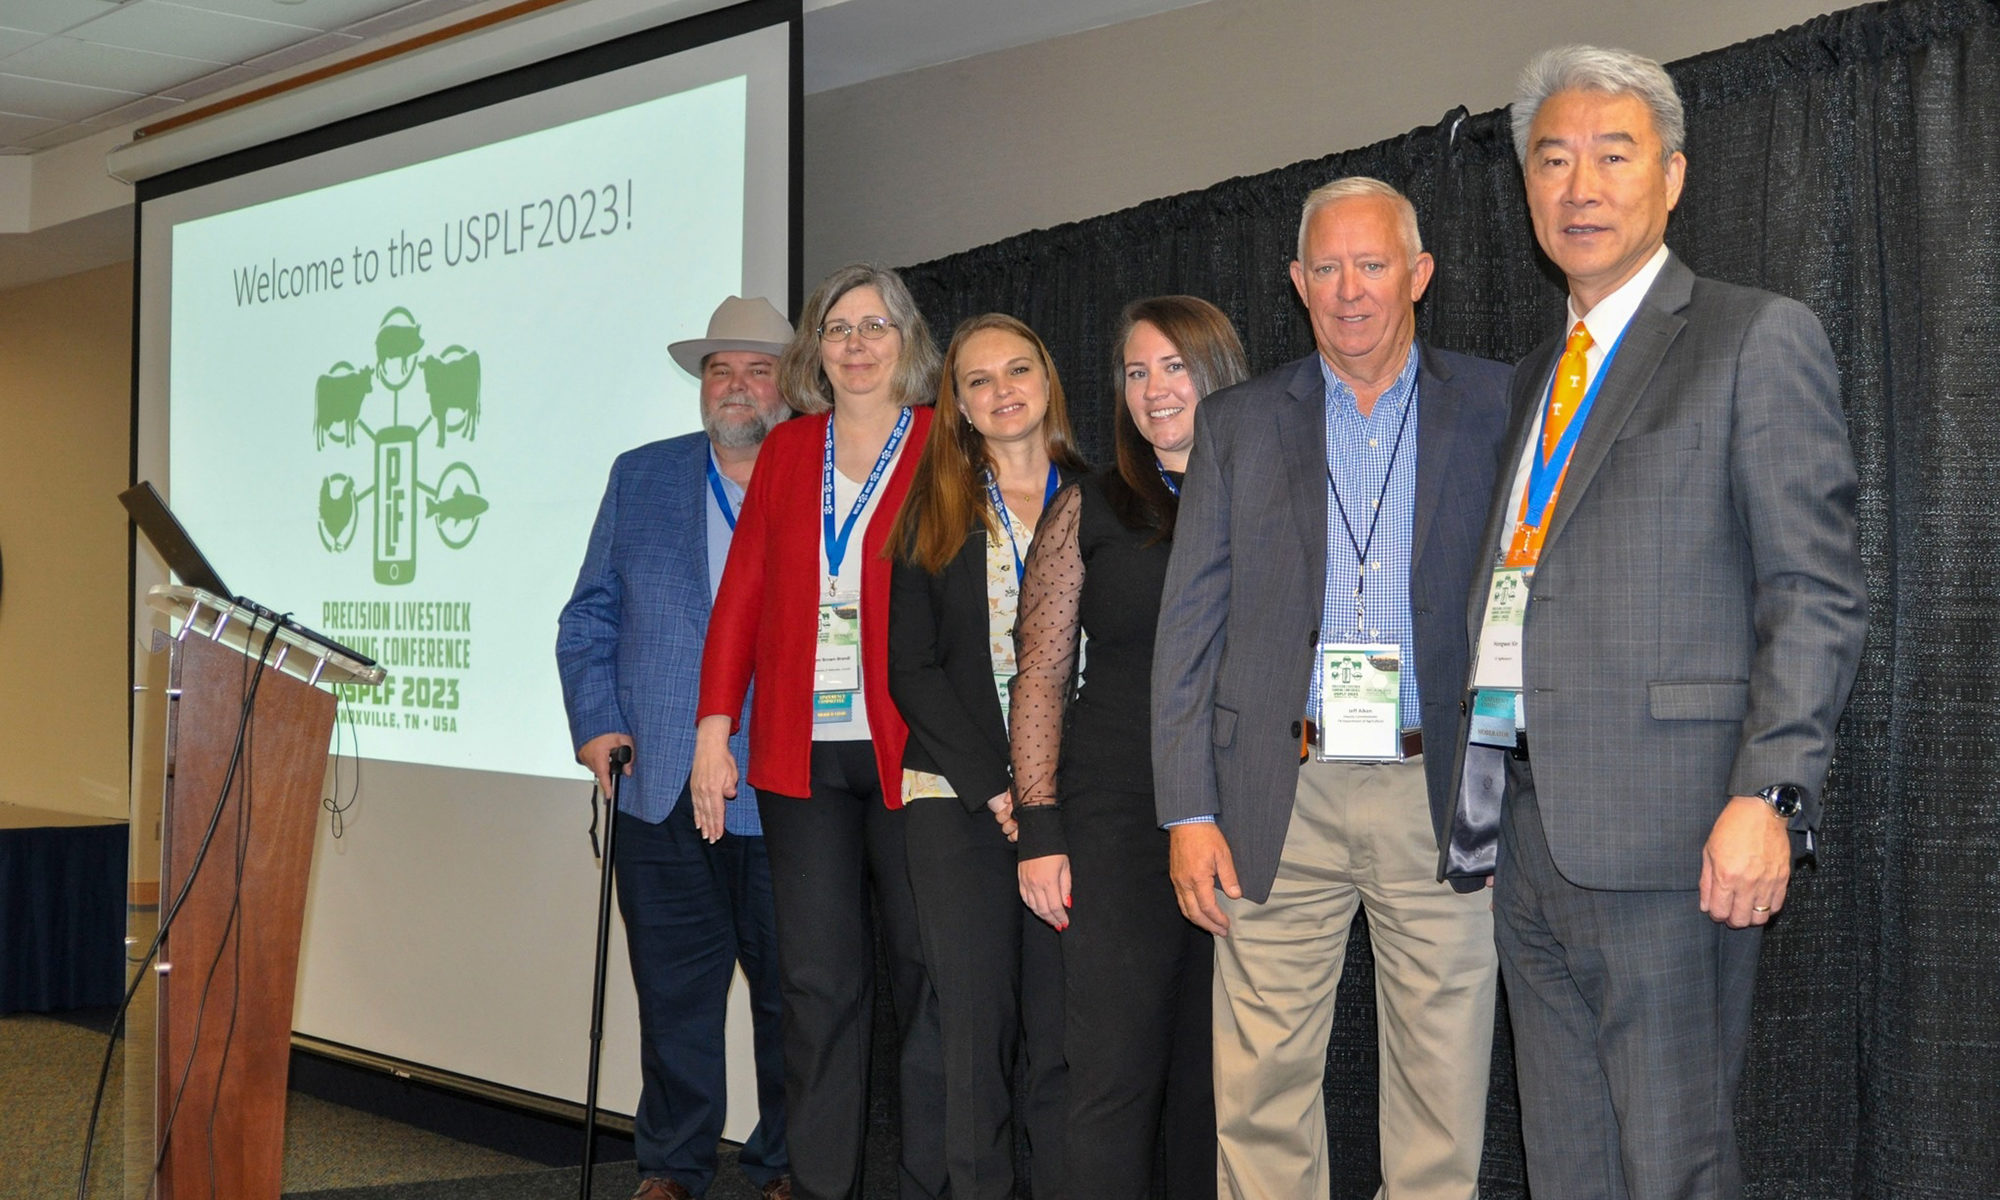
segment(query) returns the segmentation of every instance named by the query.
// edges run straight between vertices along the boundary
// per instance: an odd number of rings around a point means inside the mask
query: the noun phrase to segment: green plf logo
[[[318,452],[332,447],[356,450],[363,435],[373,445],[371,482],[364,488],[347,472],[325,475],[318,491],[318,533],[325,549],[336,554],[351,546],[366,503],[373,530],[374,578],[379,583],[401,586],[416,579],[419,526],[428,521],[444,546],[457,551],[470,543],[488,507],[471,466],[455,460],[443,468],[434,484],[425,485],[419,471],[419,449],[432,429],[438,451],[454,436],[468,443],[475,438],[480,416],[481,367],[478,354],[454,343],[435,355],[424,355],[425,339],[413,313],[398,306],[385,315],[376,331],[373,364],[362,368],[341,360],[318,378],[314,398],[314,436]],[[401,406],[424,399],[421,423],[408,425]],[[389,423],[378,427],[363,418],[386,414]],[[421,376],[421,394],[404,395]]]

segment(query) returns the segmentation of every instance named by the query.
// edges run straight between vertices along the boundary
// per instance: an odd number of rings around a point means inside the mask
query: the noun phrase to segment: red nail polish
[[[1066,894],[1065,896],[1064,903],[1065,908],[1073,907],[1073,900],[1071,896]]]

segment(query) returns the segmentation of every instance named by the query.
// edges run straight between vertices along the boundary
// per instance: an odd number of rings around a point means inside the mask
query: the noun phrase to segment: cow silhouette
[[[437,446],[444,447],[448,430],[460,432],[468,441],[474,438],[479,417],[481,373],[479,353],[466,351],[462,346],[452,345],[436,356],[426,356],[419,363],[424,379],[432,415],[437,424]],[[455,410],[464,416],[458,425],[450,425],[450,416]]]
[[[358,371],[347,361],[336,362],[329,372],[319,376],[316,384],[315,427],[316,449],[323,449],[327,440],[344,445],[354,445],[354,430],[365,398],[372,390],[373,368],[364,368]]]

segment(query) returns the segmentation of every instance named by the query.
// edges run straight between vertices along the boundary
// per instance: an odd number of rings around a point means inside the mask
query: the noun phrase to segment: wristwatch
[[[1788,822],[1803,812],[1806,792],[1801,786],[1789,783],[1781,783],[1763,789],[1757,794],[1778,816]]]

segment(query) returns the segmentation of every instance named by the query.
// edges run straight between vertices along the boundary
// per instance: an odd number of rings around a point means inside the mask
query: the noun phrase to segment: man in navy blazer
[[[1505,421],[1506,367],[1419,344],[1414,309],[1434,271],[1408,200],[1380,181],[1350,177],[1307,197],[1292,277],[1313,325],[1317,354],[1205,399],[1199,407],[1156,639],[1152,730],[1158,818],[1171,827],[1170,870],[1184,915],[1218,936],[1213,1026],[1220,1195],[1238,1200],[1276,1200],[1329,1194],[1323,1079],[1336,990],[1356,909],[1368,913],[1382,1038],[1379,1114],[1382,1172],[1388,1196],[1473,1200],[1482,1145],[1496,982],[1491,916],[1481,877],[1444,879],[1450,771],[1468,648],[1462,613]],[[1324,711],[1318,702],[1322,661],[1336,669]],[[1366,675],[1375,690],[1341,698],[1348,680]]]
[[[777,385],[777,358],[793,330],[768,300],[730,297],[715,311],[706,338],[673,343],[668,353],[699,381],[703,432],[660,441],[626,452],[615,460],[573,595],[560,616],[556,650],[576,755],[609,795],[612,747],[633,747],[617,813],[615,880],[640,1011],[642,1093],[633,1128],[641,1183],[634,1200],[682,1200],[703,1195],[714,1177],[727,1108],[724,1030],[729,986],[739,963],[750,986],[760,1120],[738,1157],[745,1174],[767,1200],[789,1198],[778,982],[770,872],[752,788],[707,812],[688,792],[703,641],[738,511],[762,440],[789,412]],[[746,759],[746,732],[730,740],[740,768]]]

